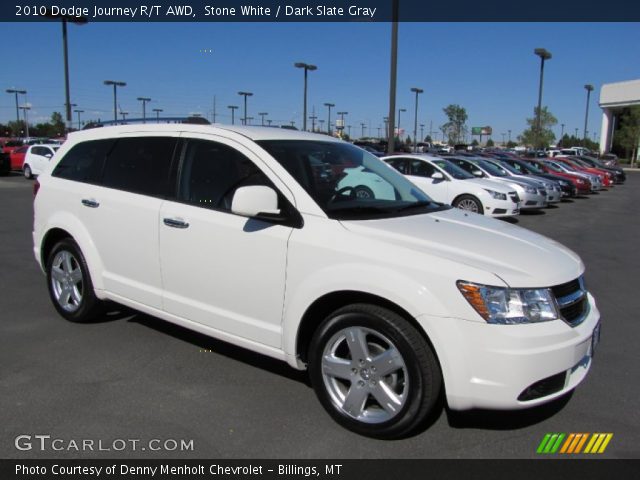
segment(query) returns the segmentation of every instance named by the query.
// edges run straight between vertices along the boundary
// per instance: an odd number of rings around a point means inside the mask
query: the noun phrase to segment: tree
[[[432,143],[433,141],[431,136],[429,135],[427,135],[424,140],[427,143]]]
[[[489,138],[486,143],[486,147],[494,147],[495,145],[494,141],[490,138]]]
[[[479,145],[479,144],[478,140],[474,138],[471,143],[472,147],[473,145],[474,147]]]
[[[526,121],[529,126],[522,134],[520,138],[523,143],[536,149],[543,149],[549,146],[555,139],[555,135],[550,127],[552,127],[557,124],[557,120],[545,105],[540,112],[540,128],[539,133],[537,127],[537,121],[538,107],[534,109],[534,118],[527,118]]]
[[[506,145],[508,149],[509,148],[515,148],[517,145],[517,143],[512,141],[508,141]]]
[[[616,140],[625,150],[631,161],[631,166],[635,165],[638,155],[638,151],[640,147],[640,104],[629,108],[620,116],[620,127],[616,135]]]
[[[451,104],[444,108],[443,111],[447,116],[449,121],[440,127],[442,130],[448,137],[449,144],[455,145],[462,142],[467,132],[466,122],[468,117],[466,109],[456,104]]]

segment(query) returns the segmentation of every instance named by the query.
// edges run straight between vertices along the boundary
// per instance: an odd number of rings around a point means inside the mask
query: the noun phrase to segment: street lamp
[[[424,124],[420,124],[420,128],[421,134],[420,139],[421,137],[421,141],[424,141],[424,129],[425,125]]]
[[[423,89],[418,88],[413,86],[410,90],[415,93],[415,103],[414,126],[414,146],[413,151],[416,152],[417,150],[417,129],[418,97],[419,93],[423,93]]]
[[[123,121],[126,121],[126,117],[129,113],[130,112],[120,111],[120,115],[121,115]]]
[[[584,128],[583,141],[583,146],[586,147],[587,139],[587,125],[588,121],[589,107],[590,93],[594,90],[594,86],[590,84],[587,84],[583,86],[586,89],[587,93],[586,107],[585,118]]]
[[[245,92],[241,91],[237,93],[244,97],[244,106],[243,125],[246,125],[247,117],[247,97],[251,96],[254,94],[251,92]]]
[[[246,117],[245,121],[245,125],[251,125],[251,121],[253,120],[253,117],[249,116],[251,117]]]
[[[318,117],[315,115],[313,115],[308,117],[311,121],[312,119],[312,132],[315,132],[315,121]]]
[[[351,130],[352,126],[350,125],[347,126],[348,132],[349,137],[351,137]]]
[[[268,115],[268,112],[261,112],[258,114],[261,118],[261,125],[264,126],[265,120],[265,116]]]
[[[151,99],[147,97],[138,97],[137,100],[142,102],[143,110],[143,123],[146,123],[146,103],[151,101]]]
[[[235,110],[239,108],[239,107],[234,105],[230,105],[226,108],[228,108],[231,110],[232,120],[232,125],[236,124],[235,123]]]
[[[343,131],[345,127],[344,118],[345,115],[348,115],[348,112],[344,111],[340,111],[342,112],[337,112],[337,114],[341,116],[341,127]]]
[[[103,85],[111,86],[112,84],[113,88],[114,108],[114,121],[118,122],[117,121],[117,87],[122,87],[126,86],[126,82],[109,80],[105,80]]]
[[[502,144],[504,148],[505,143],[505,139],[506,133],[501,133],[502,139]]]
[[[78,121],[78,130],[82,129],[81,128],[81,113],[84,113],[84,110],[75,109],[74,112],[77,113]]]
[[[313,71],[317,69],[317,66],[301,62],[298,62],[293,65],[297,68],[304,68],[304,83],[303,106],[303,131],[307,131],[307,126],[306,122],[307,118],[307,81],[308,71]]]
[[[27,95],[27,90],[8,89],[7,88],[6,93],[13,94],[15,94],[15,99],[16,113],[17,121],[16,128],[19,128],[20,117],[19,113],[18,94]]]
[[[328,109],[327,131],[330,135],[331,133],[331,125],[330,121],[331,115],[331,108],[336,106],[335,105],[335,104],[330,103],[326,102],[328,103],[324,103],[324,107],[325,105]]]
[[[77,25],[85,25],[88,21],[87,17],[83,16],[77,16],[57,14],[53,14],[52,9],[48,8],[45,17],[51,18],[60,19],[62,24],[63,48],[64,71],[65,79],[65,102],[66,124],[67,129],[71,128],[71,124],[72,120],[71,115],[70,87],[69,76],[68,47],[67,34],[67,23],[70,22]]]
[[[541,105],[542,101],[543,81],[544,66],[545,60],[548,60],[552,58],[552,54],[544,48],[537,48],[534,50],[534,54],[540,57],[541,61],[540,72],[539,91],[538,96],[538,102],[536,120],[536,132],[535,137],[537,145],[533,146],[537,149],[540,147],[541,137]]]
[[[159,122],[159,116],[160,112],[163,112],[163,109],[158,108],[154,108],[153,111],[154,112],[156,113],[156,118],[158,124]]]
[[[27,111],[32,107],[26,105],[18,107],[23,111],[23,112],[25,127],[26,138],[29,138],[29,127]]]
[[[508,142],[511,143],[511,130],[508,130]]]
[[[366,137],[365,136],[365,129],[366,125],[365,123],[361,123],[362,132],[361,137],[362,138]]]
[[[387,116],[383,117],[383,121],[385,125],[385,134],[387,142],[389,142],[389,117],[385,117]]]
[[[561,125],[561,133],[560,138],[561,142],[564,136],[564,129],[565,125],[563,122]]]
[[[401,112],[406,112],[406,109],[402,108],[398,110],[398,120],[397,125],[398,133],[398,137],[401,138],[400,129],[400,124]]]

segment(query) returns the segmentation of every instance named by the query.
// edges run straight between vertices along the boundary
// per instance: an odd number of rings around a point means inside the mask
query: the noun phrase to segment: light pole
[[[307,116],[307,93],[308,71],[313,71],[317,69],[317,66],[301,62],[298,62],[293,65],[297,68],[304,68],[304,83],[303,106],[303,131],[307,131],[307,122],[306,124]]]
[[[385,117],[387,116],[383,117],[383,121],[385,125],[385,134],[387,142],[388,144],[389,140],[389,117]]]
[[[74,112],[77,113],[78,121],[78,128],[76,129],[80,130],[81,128],[81,113],[84,113],[84,110],[75,109]]]
[[[575,131],[574,137],[576,138],[576,140],[578,139],[577,135],[578,133],[578,129],[576,126]]]
[[[18,94],[26,95],[28,91],[24,90],[12,89],[8,89],[7,88],[6,93],[13,94],[15,94],[15,98],[16,114],[17,121],[16,128],[19,128],[20,117],[19,113],[19,109]]]
[[[424,129],[425,125],[424,124],[420,124],[421,137],[421,141],[424,141]]]
[[[122,121],[126,121],[126,117],[129,113],[130,112],[120,111],[120,114],[122,118]]]
[[[345,115],[348,115],[348,112],[344,111],[340,111],[342,112],[337,112],[337,114],[341,116],[341,127],[343,131],[345,127],[344,118]]]
[[[352,126],[350,125],[347,126],[348,132],[349,137],[351,137],[351,130]]]
[[[109,80],[105,80],[103,85],[111,86],[112,84],[113,88],[114,108],[114,121],[117,122],[117,87],[122,87],[126,86],[126,82]]]
[[[423,93],[423,89],[421,89],[417,87],[412,87],[410,90],[415,93],[415,102],[414,125],[414,146],[413,151],[415,152],[417,149],[417,127],[418,99],[418,94]]]
[[[583,147],[587,148],[586,147],[587,139],[587,125],[588,121],[589,107],[590,93],[594,90],[594,86],[590,84],[588,84],[584,85],[584,87],[587,92],[586,107],[584,127],[583,142]]]
[[[143,112],[143,123],[146,123],[146,103],[151,101],[151,99],[147,97],[138,97],[137,100],[142,102]]]
[[[325,121],[324,119],[320,119],[318,120],[319,126],[319,130],[320,132],[323,131],[323,126]]]
[[[239,107],[234,105],[230,105],[226,108],[228,108],[231,110],[232,120],[232,125],[236,124],[235,123],[235,110],[239,108]]]
[[[163,112],[163,109],[158,108],[154,108],[153,111],[154,112],[156,113],[156,120],[158,124],[159,122],[159,116],[160,112]]]
[[[253,117],[249,116],[251,117],[246,117],[246,120],[245,125],[251,125],[251,121],[253,120]]]
[[[365,129],[366,125],[365,123],[361,123],[362,133],[361,138],[364,138],[365,136]]]
[[[247,92],[242,91],[238,92],[238,94],[244,97],[244,110],[243,121],[243,125],[246,125],[247,117],[247,97],[251,96],[254,94],[251,92]]]
[[[394,144],[395,140],[394,129],[395,120],[396,98],[397,68],[398,35],[399,13],[399,0],[393,0],[392,5],[392,18],[391,41],[390,64],[389,102],[388,119],[388,136],[387,153],[391,154],[395,151]]]
[[[68,51],[67,30],[67,23],[70,22],[77,25],[83,25],[87,23],[88,19],[84,16],[75,16],[69,15],[53,14],[52,9],[49,8],[44,16],[50,18],[60,19],[62,24],[63,48],[64,73],[65,81],[65,102],[66,124],[67,130],[71,128],[72,119],[71,112],[70,90],[69,73]]]
[[[511,130],[508,130],[508,142],[511,143]]]
[[[312,119],[312,132],[315,132],[315,122],[318,117],[315,115],[313,115],[308,117],[311,121]]]
[[[406,109],[402,108],[398,110],[398,120],[397,124],[398,134],[399,139],[401,139],[400,126],[401,112],[406,112]]]
[[[268,115],[268,112],[261,112],[258,114],[261,118],[261,125],[264,126],[265,122],[265,116]]]
[[[536,145],[533,147],[537,149],[540,148],[541,138],[541,116],[543,84],[544,65],[545,61],[552,58],[552,54],[544,48],[537,48],[534,50],[534,54],[540,57],[541,61],[540,68],[540,78],[539,82],[538,103],[536,114],[536,135],[535,133]]]
[[[328,103],[324,103],[324,107],[325,105],[328,109],[327,129],[327,133],[330,134],[331,134],[331,125],[330,121],[331,115],[331,108],[336,106],[335,105],[335,104],[330,103],[326,102]]]
[[[564,131],[565,125],[563,122],[561,125],[561,132],[560,139],[561,143],[564,136]]]
[[[502,144],[504,148],[505,143],[505,139],[506,133],[501,133],[502,137]]]
[[[27,113],[29,109],[30,111],[30,106],[26,105],[18,107],[23,111],[23,112],[25,127],[25,134],[26,138],[29,138],[29,128],[28,117]]]

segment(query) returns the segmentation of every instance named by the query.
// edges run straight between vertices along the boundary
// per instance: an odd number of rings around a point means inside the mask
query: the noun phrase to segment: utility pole
[[[230,105],[226,108],[229,108],[231,111],[232,121],[232,125],[236,124],[235,123],[235,110],[239,108],[239,107],[234,105]]]
[[[163,109],[158,108],[154,108],[153,110],[156,114],[156,117],[157,123],[161,123],[159,121],[159,116],[160,112],[163,112]]]
[[[138,97],[137,100],[142,102],[143,110],[143,123],[146,123],[146,103],[151,101],[151,99],[147,97]]]
[[[265,116],[268,115],[268,112],[261,112],[258,114],[261,118],[261,125],[264,126],[265,122]]]
[[[254,94],[251,92],[247,92],[242,91],[238,92],[238,94],[244,97],[244,110],[243,121],[243,125],[246,125],[247,117],[247,97],[251,96]]]
[[[84,110],[81,110],[77,109],[73,111],[76,113],[77,113],[78,121],[78,126],[77,130],[80,130],[81,128],[81,113],[84,113]]]
[[[113,86],[114,110],[114,121],[117,122],[117,87],[122,87],[126,86],[126,82],[109,80],[105,80],[103,85],[112,86]]]

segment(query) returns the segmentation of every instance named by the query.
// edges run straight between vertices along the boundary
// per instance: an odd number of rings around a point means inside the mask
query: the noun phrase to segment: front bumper
[[[520,409],[546,403],[565,394],[575,388],[586,376],[592,362],[591,339],[600,317],[593,298],[589,295],[590,312],[580,325],[572,327],[562,320],[524,325],[492,325],[482,322],[422,315],[417,318],[430,338],[439,358],[445,383],[447,401],[451,409],[462,410],[477,408],[496,409]],[[561,384],[550,393],[527,400],[522,400],[523,394],[531,387],[551,377],[561,377]]]
[[[534,209],[538,209],[543,208],[547,206],[547,197],[542,195],[536,194],[525,193],[520,195],[523,197],[520,206],[520,210]]]

